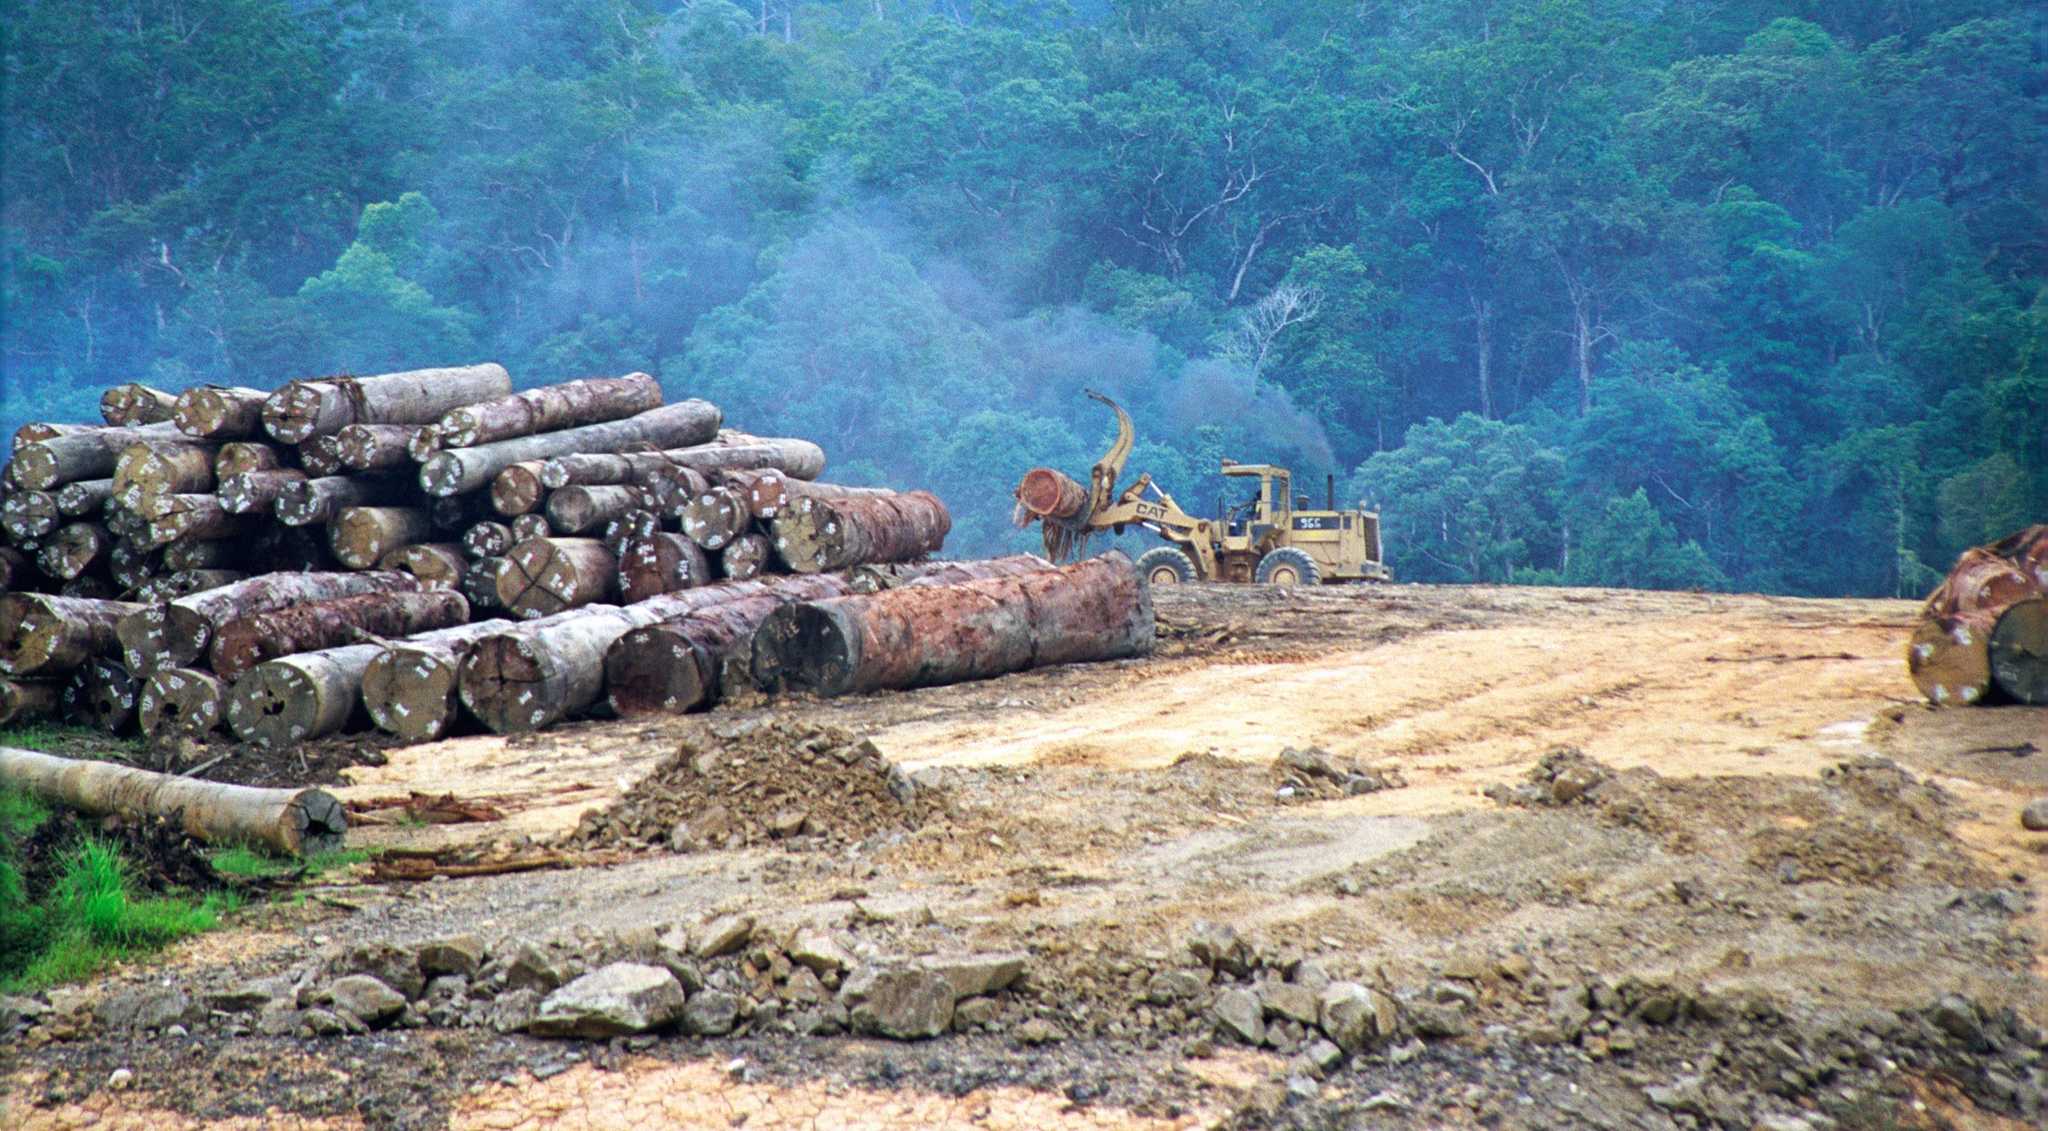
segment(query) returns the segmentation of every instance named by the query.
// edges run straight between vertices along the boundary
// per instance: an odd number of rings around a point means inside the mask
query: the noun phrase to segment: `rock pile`
[[[1405,780],[1396,769],[1384,767],[1361,767],[1354,760],[1333,755],[1319,747],[1300,749],[1285,747],[1273,764],[1272,771],[1277,783],[1275,795],[1281,801],[1301,802],[1361,795],[1405,786]]]

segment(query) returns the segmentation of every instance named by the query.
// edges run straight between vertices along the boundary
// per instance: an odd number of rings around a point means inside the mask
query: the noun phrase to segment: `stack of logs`
[[[530,730],[598,708],[628,713],[700,709],[737,684],[835,693],[972,678],[1039,664],[1136,654],[1150,647],[1150,603],[1120,558],[1056,570],[1032,557],[932,564],[951,525],[945,506],[932,494],[821,484],[825,454],[812,442],[726,431],[718,408],[698,399],[669,404],[648,374],[570,381],[515,394],[503,367],[488,365],[294,381],[275,391],[205,386],[176,395],[131,384],[107,391],[103,425],[31,424],[16,434],[0,515],[0,722],[48,715],[161,737],[205,737],[224,724],[243,740],[282,746],[370,724],[411,741],[440,737],[467,718],[498,731]]]
[[[2048,525],[2034,525],[1990,545],[1966,550],[1942,584],[1929,596],[1908,649],[1908,668],[1921,692],[1936,705],[1972,705],[2001,702],[2048,705]]]

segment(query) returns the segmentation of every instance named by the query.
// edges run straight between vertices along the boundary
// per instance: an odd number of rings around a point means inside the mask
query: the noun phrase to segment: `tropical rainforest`
[[[1110,436],[1110,417],[1083,389],[1115,395],[1138,421],[1133,461],[1192,511],[1214,511],[1220,458],[1287,462],[1318,506],[1330,474],[1341,502],[1382,511],[1388,558],[1401,578],[1888,595],[1924,592],[1960,549],[2048,515],[2048,256],[2043,8],[1982,0],[846,0],[0,0],[4,55],[4,313],[0,424],[92,418],[107,383],[275,385],[294,377],[500,360],[522,385],[646,370],[673,395],[711,398],[736,426],[819,440],[842,481],[932,487],[952,504],[959,553],[1030,544],[1009,522],[1011,487],[1038,463],[1083,476]]]

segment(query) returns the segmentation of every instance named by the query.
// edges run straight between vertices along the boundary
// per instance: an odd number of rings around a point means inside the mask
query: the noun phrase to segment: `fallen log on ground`
[[[1967,549],[1923,606],[1922,618],[1908,644],[1908,671],[1922,694],[1937,705],[1971,705],[1995,699],[2000,688],[1993,669],[1991,644],[2004,612],[2044,592],[2034,567],[2037,550],[2048,559],[2048,526],[2028,528],[1991,545]],[[2024,610],[2007,632],[2006,662],[2012,677],[2028,695],[2033,665],[2028,655],[2035,614]]]
[[[792,570],[802,573],[844,569],[862,564],[906,561],[939,551],[950,528],[950,515],[943,503],[927,491],[827,498],[803,497],[777,515],[771,526],[775,550]]]
[[[237,738],[274,749],[346,730],[360,707],[361,680],[368,663],[386,647],[381,643],[351,645],[278,658],[257,665],[236,682],[228,695],[228,725]]]
[[[381,730],[409,741],[428,741],[447,735],[459,716],[459,668],[477,640],[520,626],[499,618],[393,641],[365,667],[361,688],[362,699],[373,723]],[[528,622],[527,628],[546,622]]]
[[[385,554],[397,548],[427,542],[434,526],[426,509],[388,506],[355,506],[342,509],[328,528],[329,543],[336,560],[346,568],[362,570],[375,568]]]
[[[198,439],[213,440],[237,440],[260,436],[262,432],[262,408],[269,395],[267,391],[241,387],[201,386],[187,390],[178,397],[171,417],[182,434]]]
[[[263,407],[263,422],[270,435],[285,443],[302,444],[317,436],[331,435],[352,424],[428,425],[455,408],[503,397],[511,392],[511,377],[501,365],[489,364],[416,370],[360,378],[342,377],[294,381],[270,395]]]
[[[2036,706],[2048,705],[2048,597],[2032,597],[2014,603],[2004,610],[1991,630],[1987,643],[1988,661],[1993,684],[2006,697],[2018,703]]]
[[[609,599],[617,593],[617,559],[599,540],[588,538],[532,538],[513,546],[495,580],[501,608],[528,620]]]
[[[851,590],[840,575],[822,574],[784,580],[772,590],[708,605],[679,617],[629,629],[610,644],[603,655],[604,683],[609,704],[622,717],[659,713],[684,713],[715,702],[722,696],[722,672],[729,658],[749,652],[753,635],[771,614],[788,603],[847,595]]]
[[[948,585],[908,586],[876,593],[785,606],[772,613],[753,638],[755,678],[763,686],[837,695],[961,682],[1052,664],[1122,658],[1150,652],[1155,632],[1149,590],[1119,551],[1065,567]]]
[[[342,806],[333,796],[319,789],[265,789],[179,777],[97,761],[67,759],[31,751],[0,746],[0,781],[48,802],[96,816],[116,815],[131,820],[157,818],[175,821],[185,833],[206,843],[259,845],[281,853],[300,855],[341,849],[345,841],[346,819]]]
[[[541,387],[448,411],[437,421],[441,442],[444,448],[463,448],[572,427],[625,419],[662,406],[663,399],[659,381],[647,374],[638,372],[615,378],[589,378]]]
[[[58,674],[76,669],[96,656],[115,653],[120,646],[114,629],[120,618],[144,610],[147,606],[119,601],[78,599],[25,593],[0,594],[0,671],[14,676]]]
[[[219,677],[232,681],[261,662],[284,656],[335,647],[370,637],[400,637],[466,623],[469,611],[465,598],[449,589],[408,592],[378,592],[312,602],[243,616],[224,622],[216,629],[210,651],[210,667]]]
[[[293,573],[267,574],[181,598],[122,617],[115,627],[127,665],[145,674],[163,666],[190,666],[209,651],[216,626],[236,618],[322,600],[376,592],[418,590],[417,578],[393,571],[365,571],[361,572]]]
[[[667,448],[701,443],[715,435],[723,419],[716,405],[695,399],[667,405],[624,419],[500,441],[466,448],[445,448],[420,465],[419,482],[422,489],[431,495],[449,495],[484,487],[505,468],[520,461],[541,460],[577,452],[615,450],[638,443]]]
[[[213,673],[197,669],[177,667],[157,669],[144,683],[138,706],[138,726],[144,735],[158,742],[179,736],[203,739],[221,726],[224,721],[227,685]]]

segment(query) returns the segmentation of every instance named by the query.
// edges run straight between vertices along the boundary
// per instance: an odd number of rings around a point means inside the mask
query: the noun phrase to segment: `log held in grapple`
[[[1939,587],[1928,598],[1907,649],[1908,671],[1923,695],[1938,705],[1971,705],[2010,698],[2029,703],[2048,701],[2048,599],[2048,523],[2027,528],[1997,542],[1965,551]]]

